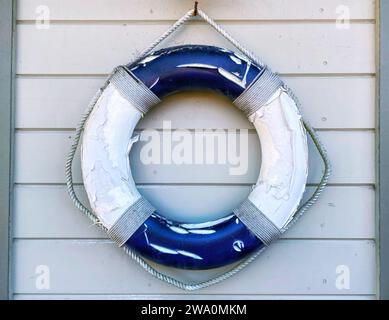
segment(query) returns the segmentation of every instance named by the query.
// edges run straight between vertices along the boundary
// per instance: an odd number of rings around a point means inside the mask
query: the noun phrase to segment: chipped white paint
[[[206,64],[200,63],[188,63],[186,64],[181,64],[176,66],[179,68],[198,68],[213,69],[217,69],[217,67],[213,65]]]
[[[126,100],[120,94],[113,86],[109,85],[99,99],[93,112],[88,120],[85,128],[81,155],[83,180],[92,209],[100,219],[106,228],[110,228],[115,222],[140,196],[133,179],[129,163],[129,154],[132,146],[138,140],[138,136],[132,137],[133,131],[142,114]],[[306,133],[301,121],[300,115],[294,102],[282,87],[270,98],[268,103],[262,107],[248,119],[254,124],[261,141],[262,161],[260,174],[255,187],[249,196],[250,200],[280,229],[284,227],[296,211],[305,189],[308,169],[308,155]],[[190,65],[190,67],[205,67],[202,65]],[[213,224],[221,221],[209,221]],[[196,225],[197,230],[202,226]]]
[[[304,192],[307,179],[308,169],[308,153],[306,133],[301,121],[301,117],[294,101],[282,87],[269,100],[269,102],[252,115],[249,120],[254,124],[261,141],[262,159],[260,174],[255,187],[248,197],[257,207],[262,212],[279,228],[283,228],[293,216],[296,211]]]
[[[129,162],[129,153],[133,144],[137,141],[137,137],[131,138],[136,124],[141,119],[141,113],[126,100],[120,94],[111,83],[105,90],[99,99],[85,127],[81,151],[81,162],[83,179],[91,207],[94,212],[99,218],[105,227],[110,228],[114,223],[140,196],[132,177]]]
[[[140,61],[139,64],[142,64],[144,66],[149,62],[150,62],[158,58],[161,55],[151,55],[147,56]]]
[[[228,220],[232,217],[232,215],[228,215],[228,216],[220,218],[216,220],[205,222],[193,224],[194,223],[184,223],[180,224],[181,226],[182,227],[188,229],[199,228],[197,229],[205,228],[209,228]]]
[[[232,60],[237,64],[241,64],[242,63],[240,58],[237,57],[233,55],[230,55],[231,60]]]
[[[206,64],[200,63],[191,63],[183,64],[176,66],[179,68],[196,68],[213,69],[217,69],[220,75],[231,81],[244,88],[246,87],[247,79],[247,75],[249,70],[251,66],[251,62],[243,56],[237,53],[233,53],[229,56],[236,64],[241,65],[243,60],[246,64],[246,69],[244,74],[241,78],[239,73],[230,72],[221,67],[217,67],[213,65]],[[229,51],[222,48],[221,47],[220,51],[229,52]]]

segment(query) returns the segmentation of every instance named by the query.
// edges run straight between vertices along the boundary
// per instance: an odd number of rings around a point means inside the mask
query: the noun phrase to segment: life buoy
[[[222,48],[196,45],[187,45],[159,50],[150,54],[134,64],[118,69],[99,97],[84,129],[81,153],[83,181],[92,210],[119,246],[128,246],[143,256],[161,264],[188,269],[206,269],[218,267],[238,261],[253,251],[266,245],[279,236],[295,214],[305,189],[308,169],[308,158],[306,133],[296,104],[278,77],[265,67],[258,66],[241,55]],[[262,161],[259,177],[247,200],[230,215],[219,220],[195,224],[187,224],[169,220],[161,216],[138,192],[131,173],[128,154],[134,142],[133,133],[136,125],[144,113],[167,95],[186,90],[210,90],[226,96],[246,114],[257,130],[261,144]],[[146,221],[142,220],[145,212],[149,215]]]

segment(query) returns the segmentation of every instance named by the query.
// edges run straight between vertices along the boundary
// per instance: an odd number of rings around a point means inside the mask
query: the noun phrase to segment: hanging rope
[[[178,280],[159,271],[154,268],[139,255],[127,247],[123,247],[123,250],[145,270],[150,274],[156,278],[183,290],[192,291],[207,287],[218,283],[231,277],[243,269],[258,257],[266,247],[258,250],[230,270],[220,275],[203,282],[195,283],[186,283]],[[86,122],[100,96],[108,84],[111,77],[116,71],[116,68],[106,80],[104,84],[93,98],[81,119],[76,129],[70,151],[68,155],[65,167],[66,182],[69,195],[75,206],[89,218],[94,224],[107,231],[97,217],[79,200],[74,189],[72,166],[77,148]],[[213,20],[197,7],[196,3],[194,9],[190,10],[140,54],[138,58],[134,60],[133,64],[139,61],[148,54],[182,25],[195,16],[200,16],[219,33],[250,59],[261,67],[266,66],[257,57],[243,46]],[[304,120],[303,122],[307,132],[310,136],[316,147],[324,163],[324,171],[320,182],[312,195],[298,210],[292,219],[284,230],[288,229],[292,225],[316,202],[328,181],[331,169],[329,160],[326,152],[317,135],[311,126]],[[299,108],[300,104],[297,98],[288,87],[288,92],[295,101]]]

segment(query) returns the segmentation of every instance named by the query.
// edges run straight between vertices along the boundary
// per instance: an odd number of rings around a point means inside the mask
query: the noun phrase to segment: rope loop
[[[96,225],[106,231],[106,229],[92,211],[87,208],[79,199],[74,189],[72,166],[85,124],[94,107],[104,90],[110,82],[111,77],[118,69],[116,67],[106,80],[104,84],[92,99],[89,105],[83,115],[76,129],[71,147],[66,161],[65,170],[66,181],[68,193],[75,206]],[[227,272],[205,281],[197,283],[185,283],[173,277],[160,272],[153,267],[135,252],[126,247],[123,247],[124,252],[139,264],[143,269],[156,278],[183,290],[192,291],[211,286],[229,278],[243,269],[258,257],[266,247],[261,248]],[[182,25],[195,16],[200,16],[219,33],[231,43],[248,58],[260,66],[265,68],[265,64],[261,61],[251,52],[242,45],[213,20],[201,10],[197,8],[198,4],[196,0],[194,8],[190,10],[178,20],[138,56],[131,64],[135,64],[157,47],[163,41],[178,29]],[[305,119],[303,121],[304,127],[311,138],[321,157],[324,164],[324,171],[321,180],[316,189],[309,199],[301,206],[283,231],[285,231],[297,221],[317,200],[327,183],[331,172],[330,162],[325,149],[314,130]],[[297,98],[289,88],[287,88],[288,92],[294,100],[298,108],[300,104]]]

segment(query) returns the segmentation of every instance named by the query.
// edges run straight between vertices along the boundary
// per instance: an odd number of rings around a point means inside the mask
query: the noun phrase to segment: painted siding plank
[[[19,0],[18,15],[18,20],[34,20],[37,15],[37,9],[41,4],[50,8],[51,20],[138,20],[147,19],[152,20],[177,19],[192,7],[193,1],[186,0],[162,1],[155,2],[150,0],[142,1],[137,0],[129,3],[124,0],[109,0],[110,10],[106,10],[108,0],[88,0],[80,2],[73,0],[42,0]],[[232,20],[241,20],[243,15],[246,20],[299,19],[336,19],[339,14],[337,10],[343,9],[337,0],[317,1],[306,0],[292,1],[277,0],[269,2],[265,1],[250,2],[246,1],[217,0],[210,3],[202,3],[200,7],[215,19]],[[341,3],[348,8],[352,19],[374,19],[374,1],[368,0],[359,1],[347,0]],[[93,5],[94,10],[90,10]]]
[[[315,128],[374,128],[375,124],[373,107],[375,98],[375,78],[369,77],[284,77],[285,82],[294,90],[302,104],[302,112]],[[104,81],[102,77],[94,78],[60,78],[56,77],[42,78],[18,77],[16,84],[17,88],[16,105],[16,128],[74,128],[78,123],[82,113],[95,93]],[[146,115],[139,124],[137,128],[162,128],[162,121],[171,121],[173,127],[182,128],[254,128],[243,115],[230,104],[228,100],[218,96],[206,93],[182,93],[165,99],[163,103]]]
[[[95,226],[74,207],[69,198],[65,186],[49,186],[17,185],[15,191],[14,238],[107,238],[104,232]],[[314,206],[285,234],[283,238],[301,238],[372,239],[375,235],[374,191],[372,187],[357,186],[353,187],[338,187],[330,186],[324,192],[318,203]],[[211,215],[221,215],[230,213],[235,206],[247,196],[250,191],[250,186],[139,186],[140,191],[158,210],[163,215],[174,219],[179,214],[185,211],[188,221]],[[77,187],[77,192],[81,197],[83,202],[87,203],[86,197],[82,187]],[[314,188],[309,186],[306,197],[312,192]],[[199,202],[193,199],[202,199]]]
[[[39,12],[39,6],[44,5],[50,9],[50,19],[55,20],[140,20],[144,19],[151,20],[176,20],[193,7],[193,0],[164,0],[160,1],[146,0],[133,0],[129,2],[125,0],[85,0],[81,1],[73,0],[18,0],[18,20],[34,20]],[[340,4],[339,0],[292,0],[252,1],[214,0],[210,2],[201,2],[199,7],[215,19],[232,20],[254,20],[323,19],[337,19],[341,13],[348,9],[351,19],[374,19],[374,0],[343,0]]]
[[[140,149],[146,142],[138,142],[131,153],[131,164],[135,181],[142,184],[151,183],[255,183],[259,172],[259,141],[256,133],[248,133],[248,161],[246,175],[229,175],[230,166],[226,164],[198,165],[193,164],[171,165],[143,164],[140,158]],[[72,132],[65,132],[19,131],[16,135],[15,158],[16,163],[15,183],[65,183],[64,170],[64,164],[71,142]],[[374,183],[374,133],[370,131],[326,131],[319,133],[328,151],[333,167],[333,172],[330,183]],[[310,174],[308,179],[309,183],[318,183],[323,165],[311,143],[310,148]],[[75,182],[81,182],[80,165],[79,160],[76,159],[74,167]],[[242,169],[246,166],[242,163]],[[349,155],[353,155],[352,160]],[[247,156],[242,156],[243,160]]]
[[[19,25],[17,29],[18,41],[17,74],[106,74],[111,72],[115,66],[127,63],[140,51],[167,29],[168,23],[160,22],[156,24],[145,23],[127,24],[77,24],[51,25],[49,29],[38,29],[33,25]],[[226,29],[259,56],[277,72],[288,73],[375,73],[375,64],[374,24],[354,24],[351,28],[344,30],[337,29],[334,23],[303,24],[299,23],[288,24],[280,23],[263,24],[257,23],[225,23]],[[178,32],[163,45],[169,46],[190,43],[201,43],[227,47],[231,47],[225,40],[207,25],[195,23]]]
[[[231,175],[229,170],[233,166],[213,165],[171,165],[143,164],[139,156],[143,141],[134,146],[132,156],[132,170],[135,181],[139,183],[152,183],[156,181],[162,181],[168,183],[255,183],[259,174],[259,141],[255,132],[248,135],[248,154],[241,156],[243,160],[248,158],[247,173],[243,175]],[[374,183],[374,137],[371,132],[365,131],[351,132],[320,132],[320,136],[328,150],[330,158],[333,164],[333,174],[330,183]],[[321,177],[322,162],[312,143],[310,143],[309,175],[308,178],[308,183],[318,183]],[[346,153],[351,154],[359,154],[361,156],[351,159],[347,158]],[[361,155],[359,150],[366,150],[366,154]],[[244,163],[240,167],[245,168]]]
[[[302,240],[280,240],[272,245],[261,257],[237,276],[222,283],[198,292],[200,294],[222,294],[226,292],[233,294],[356,294],[363,295],[375,293],[375,248],[374,241],[365,240],[361,241]],[[94,241],[76,240],[15,240],[14,245],[14,269],[15,275],[14,292],[18,294],[50,293],[61,294],[179,294],[181,291],[154,278],[146,273],[111,242],[104,240]],[[50,289],[45,292],[36,288],[36,268],[40,265],[46,265],[50,271]],[[346,266],[350,272],[350,288],[346,290],[339,290],[336,285],[337,274],[336,270],[339,265]],[[199,271],[183,272],[177,271],[177,277],[201,280],[221,270],[214,270],[206,273]]]

